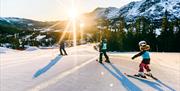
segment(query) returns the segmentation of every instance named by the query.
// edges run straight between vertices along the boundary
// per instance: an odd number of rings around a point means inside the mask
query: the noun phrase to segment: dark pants
[[[106,61],[109,61],[109,58],[106,53],[106,50],[102,50],[100,53],[99,60],[99,62],[102,62],[102,59],[103,53],[106,59]]]
[[[60,54],[63,55],[63,52],[64,52],[65,55],[67,55],[65,48],[60,48]],[[63,52],[62,51],[63,51]]]
[[[149,67],[149,64],[144,64],[146,63],[141,62],[139,66],[139,72],[144,72],[144,68],[145,68],[147,72],[151,71]]]

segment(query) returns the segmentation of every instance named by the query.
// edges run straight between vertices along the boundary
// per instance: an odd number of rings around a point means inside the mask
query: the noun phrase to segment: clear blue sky
[[[67,12],[70,8],[72,4],[72,0],[0,0],[0,16],[3,17],[16,17],[27,18],[32,19],[45,21],[52,20],[62,20],[67,18]],[[136,1],[140,1],[138,0],[74,0],[76,8],[77,8],[79,13],[89,12],[93,10],[98,7],[118,7],[118,8],[129,3],[129,2]]]

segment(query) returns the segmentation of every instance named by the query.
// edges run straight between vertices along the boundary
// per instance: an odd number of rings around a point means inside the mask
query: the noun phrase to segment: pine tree
[[[180,43],[177,42],[180,40],[180,19],[176,18],[175,23],[176,24],[174,24],[176,28],[175,31],[174,35],[176,36],[174,36],[175,38],[173,42],[175,43],[173,43],[174,45],[173,49],[174,47],[174,51],[179,52],[180,52]]]
[[[125,22],[124,17],[120,17],[119,27],[118,25],[119,30],[117,34],[118,34],[118,39],[119,43],[118,41],[119,47],[120,52],[121,51],[125,51],[124,48],[125,44],[124,46],[125,36],[126,33],[125,32],[125,27],[126,23]]]
[[[150,47],[151,45],[151,51],[158,51],[158,47],[157,49],[158,46],[157,45],[157,37],[155,36],[157,36],[154,30],[155,30],[155,28],[153,24],[151,22],[149,26],[149,31],[147,35],[147,39],[148,37],[147,42],[148,40]]]
[[[136,47],[136,44],[134,38],[135,40],[135,38],[133,30],[134,29],[133,24],[130,24],[127,32],[123,43],[124,43],[124,47],[126,51],[135,51]]]
[[[158,46],[161,52],[162,51],[172,51],[173,45],[172,46],[173,42],[173,38],[174,34],[173,27],[173,23],[169,22],[167,17],[168,13],[166,9],[165,14],[162,20],[162,29],[161,33],[158,37],[159,46]]]

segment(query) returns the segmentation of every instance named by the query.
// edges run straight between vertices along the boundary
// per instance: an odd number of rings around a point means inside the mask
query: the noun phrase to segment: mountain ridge
[[[95,14],[97,18],[103,18],[101,17],[108,19],[112,19],[120,17],[125,17],[126,20],[131,20],[129,21],[136,19],[138,17],[142,16],[153,19],[154,20],[158,20],[162,18],[166,10],[169,14],[168,19],[173,19],[177,18],[180,19],[180,0],[144,0],[140,1],[132,2],[120,8],[111,7],[105,8],[101,8],[99,7],[94,10],[95,11],[89,12]]]

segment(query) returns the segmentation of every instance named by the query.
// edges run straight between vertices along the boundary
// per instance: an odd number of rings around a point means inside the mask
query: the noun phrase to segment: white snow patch
[[[30,47],[25,50],[26,51],[35,51],[40,49],[36,47],[35,47]]]
[[[40,40],[44,38],[45,37],[47,36],[45,35],[39,35],[35,38],[38,40]]]
[[[154,31],[157,33],[155,34],[160,35],[161,31],[160,33],[161,29],[162,28],[159,28]]]
[[[15,50],[3,47],[0,47],[0,53],[5,53],[10,52],[14,52]]]
[[[141,5],[141,4],[145,2],[145,0],[141,1],[139,1],[139,2],[135,4],[131,10],[129,10],[129,12],[127,16],[132,16],[140,14],[139,13],[139,11],[138,10]]]

